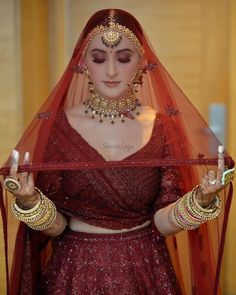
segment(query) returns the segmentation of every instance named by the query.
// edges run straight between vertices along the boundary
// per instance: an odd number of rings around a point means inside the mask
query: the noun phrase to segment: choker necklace
[[[104,119],[109,119],[113,125],[115,122],[118,118],[121,122],[125,122],[125,117],[133,119],[139,114],[138,107],[142,106],[139,101],[135,96],[134,92],[131,90],[129,94],[122,98],[116,99],[106,98],[96,93],[95,89],[90,89],[90,96],[87,100],[82,103],[86,106],[85,114],[91,114],[91,118],[99,117],[99,122],[102,123]]]

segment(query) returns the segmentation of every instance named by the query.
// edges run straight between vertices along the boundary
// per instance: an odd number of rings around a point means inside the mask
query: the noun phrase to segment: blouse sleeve
[[[59,201],[63,199],[65,195],[62,184],[64,171],[52,170],[49,171],[45,170],[39,172],[37,176],[35,185],[49,198],[55,203],[57,207],[60,206]],[[45,149],[43,159],[43,163],[58,163],[62,161],[61,159],[65,158],[65,156],[58,146],[58,140],[56,132],[52,131]]]
[[[180,184],[180,174],[178,166],[172,166],[169,165],[161,167],[160,172],[160,184],[159,189],[156,200],[154,205],[154,209],[155,211],[168,205],[174,202],[183,195],[181,191]],[[166,159],[170,158],[170,156],[169,149],[167,144],[165,144],[163,151],[163,158]]]

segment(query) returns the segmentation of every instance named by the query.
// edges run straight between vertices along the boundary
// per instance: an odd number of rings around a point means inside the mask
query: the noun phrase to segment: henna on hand
[[[224,170],[225,165],[224,160],[224,147],[219,145],[218,150],[218,166],[217,175],[214,170],[210,170],[205,173],[204,174],[202,178],[202,182],[195,190],[195,197],[198,202],[203,208],[208,207],[215,198],[216,195],[225,187],[222,183],[222,177]]]

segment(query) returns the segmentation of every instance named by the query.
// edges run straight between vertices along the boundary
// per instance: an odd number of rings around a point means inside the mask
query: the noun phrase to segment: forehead
[[[104,32],[101,32],[94,37],[90,43],[88,49],[88,51],[90,51],[96,48],[101,49],[105,51],[111,50],[112,49],[111,47],[107,47],[102,41],[102,37],[104,36]],[[137,53],[137,51],[134,45],[124,34],[120,33],[121,38],[122,37],[120,42],[117,46],[113,47],[113,51],[114,50],[129,49]]]

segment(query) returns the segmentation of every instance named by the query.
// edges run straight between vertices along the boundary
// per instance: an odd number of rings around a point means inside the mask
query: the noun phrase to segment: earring
[[[85,65],[83,64],[79,64],[75,66],[72,66],[70,67],[71,69],[72,70],[79,74],[86,74],[87,69]]]
[[[88,78],[89,92],[91,94],[95,92],[95,90],[93,86],[93,83],[91,79],[90,74],[87,68],[86,69],[84,73],[84,75]]]
[[[95,90],[92,85],[93,85],[93,83],[91,79],[90,74],[87,68],[84,64],[79,64],[76,66],[71,67],[71,69],[75,71],[77,73],[84,75],[88,78],[89,89],[89,93],[91,94],[95,92]]]
[[[139,92],[138,91],[138,88],[141,84],[142,86],[143,81],[144,67],[141,65],[137,70],[132,81],[129,84],[128,82],[128,87],[131,87],[132,84],[132,87],[135,93]]]

